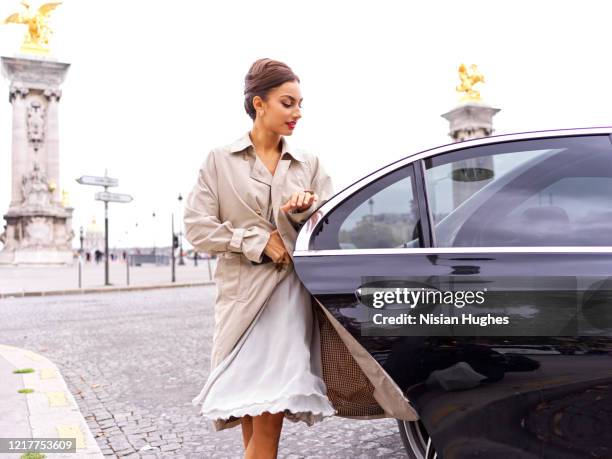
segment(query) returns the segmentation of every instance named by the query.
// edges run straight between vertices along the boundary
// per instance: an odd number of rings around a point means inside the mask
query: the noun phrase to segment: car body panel
[[[383,367],[415,405],[440,458],[497,457],[529,457],[572,458],[612,456],[612,246],[582,246],[434,247],[435,236],[422,179],[422,159],[469,147],[524,140],[593,135],[610,135],[612,127],[526,133],[488,138],[448,145],[409,156],[377,171],[343,190],[315,211],[299,233],[294,258],[297,273],[310,291]],[[522,321],[511,334],[480,333],[477,327],[467,330],[419,330],[408,336],[372,336],[364,326],[371,321],[372,308],[360,302],[359,289],[381,278],[399,278],[415,287],[446,290],[486,288],[493,299],[486,305]],[[421,217],[421,246],[393,248],[313,249],[312,239],[317,236],[331,212],[369,184],[408,164],[414,164]],[[469,388],[451,391],[427,382],[434,371],[447,369],[463,362],[486,378]],[[487,200],[487,193],[510,183],[510,179],[480,192],[480,197],[462,204],[472,216]],[[432,312],[440,311],[443,305],[432,305]],[[535,318],[540,328],[529,329]],[[446,225],[458,217],[447,217]]]

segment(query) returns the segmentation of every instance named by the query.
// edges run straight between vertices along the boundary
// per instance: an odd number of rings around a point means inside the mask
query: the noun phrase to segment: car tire
[[[401,438],[408,457],[411,459],[437,459],[437,454],[431,442],[431,439],[425,427],[421,421],[409,421],[397,420]]]

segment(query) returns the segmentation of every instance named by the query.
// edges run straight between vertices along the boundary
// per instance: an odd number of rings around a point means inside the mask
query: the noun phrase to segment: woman
[[[296,275],[291,258],[299,224],[316,208],[317,203],[332,196],[332,183],[316,156],[289,147],[285,136],[291,136],[301,115],[300,80],[286,64],[269,59],[259,59],[252,65],[245,79],[245,109],[253,121],[253,128],[233,144],[210,151],[200,170],[198,181],[186,202],[184,219],[187,238],[196,250],[219,254],[219,260],[215,275],[218,291],[215,306],[215,327],[210,375],[204,387],[193,403],[202,403],[201,413],[216,422],[217,430],[241,424],[246,458],[276,457],[283,420],[302,421],[311,425],[337,413],[326,394],[326,387],[322,377],[319,329],[311,305],[311,297]],[[249,325],[245,332],[240,323]]]

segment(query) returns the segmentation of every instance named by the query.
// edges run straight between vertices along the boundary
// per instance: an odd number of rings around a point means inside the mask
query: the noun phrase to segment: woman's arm
[[[217,173],[214,155],[211,150],[200,169],[197,182],[186,200],[184,215],[185,237],[197,251],[213,253],[230,251],[235,252],[242,252],[250,261],[261,262],[263,257],[263,253],[271,234],[261,227],[253,226],[245,228],[234,228],[230,221],[221,222],[219,218],[219,200],[217,184]]]
[[[327,174],[320,161],[318,156],[314,156],[312,177],[310,190],[316,194],[318,198],[310,207],[300,212],[295,211],[291,211],[286,214],[294,226],[299,225],[305,221],[310,216],[320,203],[332,197],[334,193],[331,177]]]

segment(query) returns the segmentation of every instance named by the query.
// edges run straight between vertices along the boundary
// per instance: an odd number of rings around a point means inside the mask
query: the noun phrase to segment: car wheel
[[[437,459],[437,454],[434,448],[430,437],[421,421],[408,421],[398,420],[398,426],[403,444],[409,458],[414,459]]]

